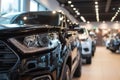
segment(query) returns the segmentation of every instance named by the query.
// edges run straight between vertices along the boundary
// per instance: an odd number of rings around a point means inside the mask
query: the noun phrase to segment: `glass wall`
[[[38,2],[34,0],[30,0],[30,11],[38,11]]]
[[[49,10],[47,8],[35,0],[30,0],[30,11],[44,11]]]
[[[8,13],[9,12],[18,12],[19,10],[19,0],[1,0],[1,15],[4,14]]]
[[[29,1],[28,0],[26,4],[24,4],[26,2],[25,0],[1,0],[1,3],[0,4],[1,4],[1,11],[0,11],[0,15],[6,14],[6,13],[10,13],[10,12],[20,12],[20,11],[26,11],[27,10],[27,11],[47,11],[48,9],[40,3],[38,1],[35,0],[29,0]],[[26,6],[26,4],[29,4]],[[25,10],[22,10],[25,9]],[[30,1],[30,2],[29,2]],[[29,8],[28,7],[29,7]],[[28,8],[28,9],[27,8]],[[29,10],[28,9],[29,9]]]
[[[19,7],[19,11],[23,11],[24,5],[24,0],[19,0],[19,4],[20,2]]]
[[[47,11],[48,9],[44,6],[42,4],[39,4],[38,8],[39,6],[39,11]]]

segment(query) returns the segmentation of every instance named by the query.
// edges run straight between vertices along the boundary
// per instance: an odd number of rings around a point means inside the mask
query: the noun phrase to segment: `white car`
[[[82,51],[82,58],[85,59],[86,59],[86,63],[89,64],[91,64],[92,58],[92,54],[94,57],[94,53],[96,48],[95,44],[96,44],[94,40],[93,42],[93,40],[90,36],[87,29],[85,28],[80,28],[78,31],[79,37],[80,43],[81,41]]]

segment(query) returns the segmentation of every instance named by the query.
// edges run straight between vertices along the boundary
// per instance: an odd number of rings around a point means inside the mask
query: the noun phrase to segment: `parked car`
[[[18,25],[10,24],[4,25],[3,23],[0,27],[0,74],[0,80],[72,80],[72,78],[73,76],[78,77],[80,77],[81,73],[81,63],[80,65],[81,58],[79,53],[79,48],[77,45],[75,40],[71,40],[70,36],[63,31],[67,31],[62,27],[66,27],[65,23],[64,21],[59,19],[61,17],[65,19],[63,14],[59,13],[52,14],[54,13],[47,11],[46,12],[42,12],[28,13],[34,15],[34,16],[25,17],[28,18],[25,20],[32,19],[32,20],[38,18],[37,22],[42,23],[40,24],[28,25],[29,23],[25,25]],[[21,23],[21,21],[19,20],[17,21]],[[14,22],[18,20],[13,21]],[[46,24],[41,24],[44,23]],[[75,43],[74,45],[72,44]],[[43,23],[42,21],[43,19]]]
[[[106,49],[109,49],[110,45],[109,47],[110,42],[113,37],[114,36],[110,35],[105,39],[107,40],[104,40]]]
[[[82,49],[82,58],[85,59],[86,59],[86,63],[89,64],[91,64],[92,60],[92,55],[93,57],[95,52],[96,46],[96,45],[94,41],[94,39],[93,41],[89,34],[86,28],[81,28],[78,30],[79,38],[81,43]]]
[[[1,16],[0,19],[0,24],[13,24],[26,25],[26,24],[33,25],[53,25],[54,27],[53,22],[56,26],[57,25],[56,22],[57,24],[59,20],[60,19],[55,17],[59,16],[54,14],[56,13],[46,13],[46,11],[36,11],[38,12],[18,12],[14,13],[16,12],[12,13],[9,13]],[[51,12],[49,11],[47,11],[47,12]],[[50,15],[52,16],[47,16]],[[60,23],[59,25],[61,25]]]
[[[114,52],[119,51],[120,53],[120,37],[117,35],[115,36],[114,37],[110,39],[109,46],[110,51]]]

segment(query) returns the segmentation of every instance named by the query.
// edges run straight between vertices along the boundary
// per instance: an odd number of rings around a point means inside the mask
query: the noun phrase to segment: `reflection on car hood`
[[[0,30],[0,37],[3,37],[1,38],[5,37],[10,38],[8,37],[13,37],[23,35],[28,35],[32,33],[37,33],[35,34],[40,33],[44,33],[50,31],[48,32],[55,31],[59,31],[60,29],[60,28],[52,26],[38,25],[40,26],[36,25],[23,25],[11,24],[7,25],[9,24],[5,25],[0,25],[0,27],[4,27],[4,28]]]

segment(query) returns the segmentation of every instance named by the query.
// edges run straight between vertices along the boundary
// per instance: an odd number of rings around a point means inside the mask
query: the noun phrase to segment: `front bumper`
[[[82,58],[85,59],[92,56],[92,54],[82,54]]]
[[[16,74],[16,72],[8,73],[0,73],[0,80],[56,80],[57,79],[56,70],[52,71],[47,71],[49,70],[42,71],[38,70],[36,71],[31,71],[27,73],[23,74],[17,72]]]

